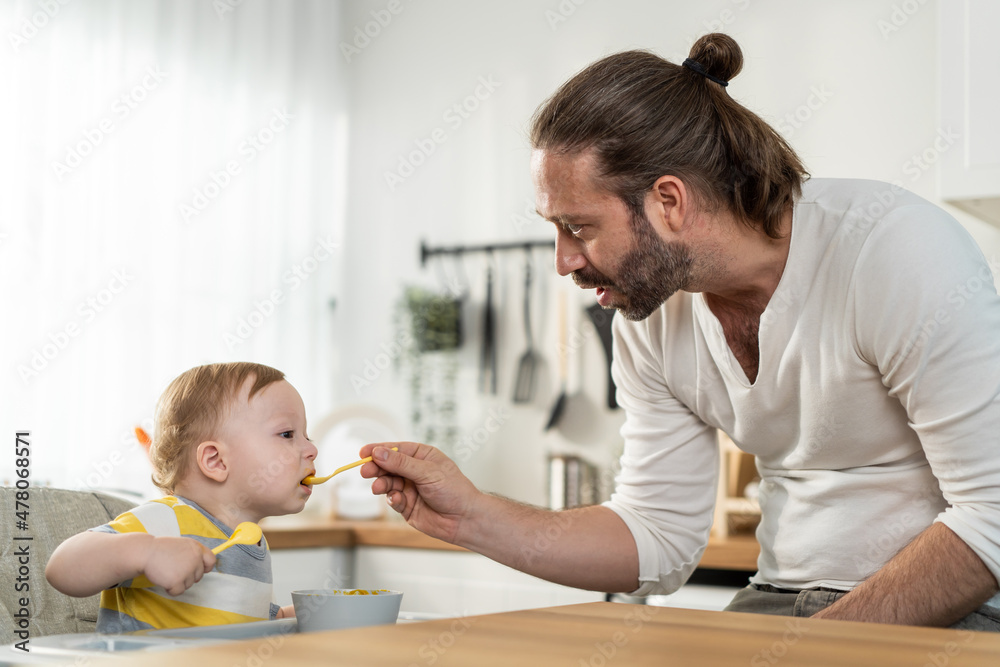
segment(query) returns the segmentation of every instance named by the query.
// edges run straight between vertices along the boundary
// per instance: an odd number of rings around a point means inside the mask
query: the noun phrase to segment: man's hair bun
[[[728,82],[741,71],[743,64],[743,56],[740,48],[734,39],[724,33],[709,33],[698,39],[693,45],[690,51],[689,58],[700,64],[710,76]]]

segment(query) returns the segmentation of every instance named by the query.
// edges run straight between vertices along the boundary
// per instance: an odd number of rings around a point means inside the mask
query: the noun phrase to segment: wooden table
[[[92,662],[93,667],[141,663],[145,667],[191,667],[317,665],[512,667],[563,665],[577,667],[678,665],[694,667],[721,665],[821,665],[825,667],[875,665],[880,667],[933,665],[937,667],[1000,666],[1000,634],[947,630],[655,607],[599,602],[436,621],[277,637],[192,649],[111,658]]]

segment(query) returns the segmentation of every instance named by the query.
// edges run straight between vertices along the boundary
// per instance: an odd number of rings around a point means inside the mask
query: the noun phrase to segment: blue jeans
[[[738,593],[724,611],[729,611],[803,617],[808,617],[831,605],[843,596],[846,592],[823,588],[798,591],[789,591],[759,584],[751,584]],[[984,605],[977,610],[953,624],[950,628],[978,631],[1000,632],[1000,609]]]

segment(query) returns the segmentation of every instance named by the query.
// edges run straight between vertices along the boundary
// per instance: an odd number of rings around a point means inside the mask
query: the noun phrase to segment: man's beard
[[[626,252],[616,266],[613,279],[590,267],[573,272],[573,278],[577,285],[585,289],[600,287],[611,289],[619,295],[619,301],[614,301],[607,307],[617,309],[623,316],[632,321],[644,320],[661,306],[670,296],[690,283],[692,272],[692,258],[687,247],[681,242],[665,242],[655,232],[647,219],[637,221],[633,219],[633,236],[633,248]]]

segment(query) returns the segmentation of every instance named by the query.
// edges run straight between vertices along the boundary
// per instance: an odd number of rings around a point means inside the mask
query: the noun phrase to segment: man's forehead
[[[617,202],[618,198],[601,184],[593,151],[585,151],[568,154],[559,152],[536,150],[532,156],[532,169],[536,190],[536,212],[543,218],[562,223],[569,223],[598,214],[611,202]]]
[[[598,175],[596,151],[590,149],[575,151],[564,151],[544,149],[535,149],[532,153],[531,164],[533,176],[538,184],[554,181],[572,183],[594,187],[598,186]]]

